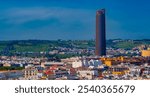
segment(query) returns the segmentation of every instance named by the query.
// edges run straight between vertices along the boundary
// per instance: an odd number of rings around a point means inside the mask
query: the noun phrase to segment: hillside
[[[16,41],[0,41],[0,52],[13,52],[11,53],[16,52],[34,52],[49,51],[53,50],[59,47],[66,48],[74,48],[81,49],[94,48],[95,46],[95,41],[91,40],[73,40],[75,41],[70,40],[66,41],[66,40],[48,41],[49,40],[20,40]],[[128,49],[132,49],[134,47],[139,46],[143,44],[148,44],[148,45],[150,44],[150,40],[107,40],[107,47],[118,48]]]

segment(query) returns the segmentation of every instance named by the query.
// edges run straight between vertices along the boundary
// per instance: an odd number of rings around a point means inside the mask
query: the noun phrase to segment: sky
[[[84,40],[95,39],[95,31],[96,11],[105,7],[106,11],[106,31],[107,39],[119,39],[117,38],[126,39],[149,39],[150,33],[150,5],[149,7],[150,1],[148,0],[0,0],[0,40],[25,40],[30,39],[51,40],[55,40],[59,39],[68,40]]]

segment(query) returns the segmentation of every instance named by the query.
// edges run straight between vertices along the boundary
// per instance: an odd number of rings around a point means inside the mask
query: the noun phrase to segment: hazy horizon
[[[68,39],[69,40],[61,39],[49,40],[35,39],[25,39],[23,40],[0,40],[0,42],[5,41],[60,41],[58,40],[63,41],[96,41],[93,39],[83,39],[85,40],[80,39],[76,40],[72,40]],[[141,40],[150,40],[150,39],[121,39],[117,38],[119,39],[108,39],[105,41],[112,40],[134,40],[132,41]]]

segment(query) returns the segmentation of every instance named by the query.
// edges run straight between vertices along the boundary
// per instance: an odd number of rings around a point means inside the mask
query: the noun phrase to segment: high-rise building
[[[101,9],[103,10],[98,10],[96,13],[96,49],[95,53],[97,56],[101,56],[106,55],[106,31],[105,24],[106,26],[105,19],[105,9]]]

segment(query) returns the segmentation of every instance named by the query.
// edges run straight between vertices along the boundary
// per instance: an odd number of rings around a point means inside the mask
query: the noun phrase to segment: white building
[[[81,61],[74,61],[76,62],[72,62],[72,67],[74,68],[78,68],[83,66],[83,62]]]
[[[99,60],[88,60],[90,61],[86,60],[80,60],[78,61],[72,62],[72,66],[73,68],[84,67],[82,66],[88,67],[92,67],[90,66],[94,67],[98,67],[102,65],[102,62]]]
[[[92,66],[97,67],[103,64],[102,63],[100,60],[91,60],[89,61],[88,62],[88,66]],[[86,64],[85,63],[85,65],[86,65]]]
[[[93,79],[94,76],[98,76],[98,71],[96,70],[80,70],[78,71],[77,72],[78,76],[81,78],[88,79],[89,80]]]

